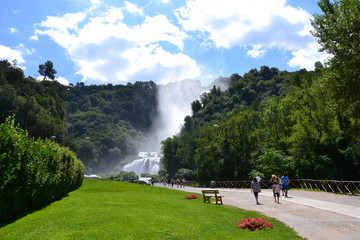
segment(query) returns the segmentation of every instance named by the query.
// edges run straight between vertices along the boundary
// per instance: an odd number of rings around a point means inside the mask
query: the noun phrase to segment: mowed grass
[[[108,240],[115,239],[129,239],[133,240],[154,239],[264,239],[301,239],[293,230],[282,223],[272,218],[264,216],[257,212],[247,211],[226,205],[204,204],[201,196],[197,199],[184,199],[185,192],[163,188],[99,179],[101,180],[85,180],[82,186],[77,190],[72,192],[66,197],[38,211],[32,213],[12,223],[0,228],[0,240],[15,239],[23,240],[28,239],[57,239],[61,240],[72,239]],[[256,218],[263,217],[273,224],[273,229],[267,229],[252,232],[248,230],[237,229],[236,223],[247,217]]]

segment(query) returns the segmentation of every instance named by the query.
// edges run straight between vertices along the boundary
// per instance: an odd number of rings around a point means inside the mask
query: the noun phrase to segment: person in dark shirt
[[[252,182],[251,183],[251,192],[253,192],[256,200],[256,204],[259,205],[258,197],[258,193],[262,191],[261,190],[260,184],[257,179],[258,178],[254,178]]]

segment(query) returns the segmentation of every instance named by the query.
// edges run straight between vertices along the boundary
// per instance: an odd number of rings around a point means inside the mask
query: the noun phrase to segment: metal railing
[[[360,195],[360,181],[350,181],[328,180],[324,180],[302,179],[295,179],[297,180],[292,180],[291,183],[294,188],[302,188],[306,189],[319,190],[327,192],[356,195]]]
[[[347,194],[360,196],[360,181],[350,181],[328,180],[301,179],[291,179],[290,186],[292,188],[297,188],[306,189],[317,190],[334,193]],[[187,181],[186,184],[187,186],[196,187],[205,187],[228,188],[250,188],[251,180],[242,180],[240,181],[214,181],[212,184],[211,181]],[[261,180],[261,187],[264,189],[268,188],[268,189],[272,188],[269,180]]]

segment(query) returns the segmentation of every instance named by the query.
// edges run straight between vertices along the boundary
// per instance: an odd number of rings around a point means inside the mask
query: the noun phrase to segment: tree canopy
[[[55,74],[58,72],[54,69],[53,63],[50,61],[48,61],[43,64],[41,64],[39,65],[39,69],[38,71],[40,75],[44,76],[44,79],[42,80],[46,80],[48,78],[52,80],[56,79],[55,78]]]
[[[321,46],[321,51],[325,51],[333,55],[328,64],[329,68],[327,74],[324,78],[326,84],[329,89],[329,93],[345,104],[353,104],[358,101],[358,94],[360,90],[360,2],[357,0],[343,0],[337,1],[321,0],[317,3],[324,13],[315,15],[312,21],[312,25],[315,29],[311,32],[317,39]]]

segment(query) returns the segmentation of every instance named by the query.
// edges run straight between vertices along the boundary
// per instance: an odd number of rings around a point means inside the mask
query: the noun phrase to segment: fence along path
[[[352,195],[356,195],[360,196],[360,181],[348,181],[326,180],[302,179],[292,179],[290,184],[291,188],[298,188],[305,189],[318,190],[333,193],[347,194]],[[218,188],[248,188],[251,181],[245,180],[240,181],[216,181],[214,185]],[[188,181],[186,185],[191,186],[210,187],[210,181],[204,181],[200,182],[192,181]],[[261,188],[271,188],[269,180],[261,180]]]

